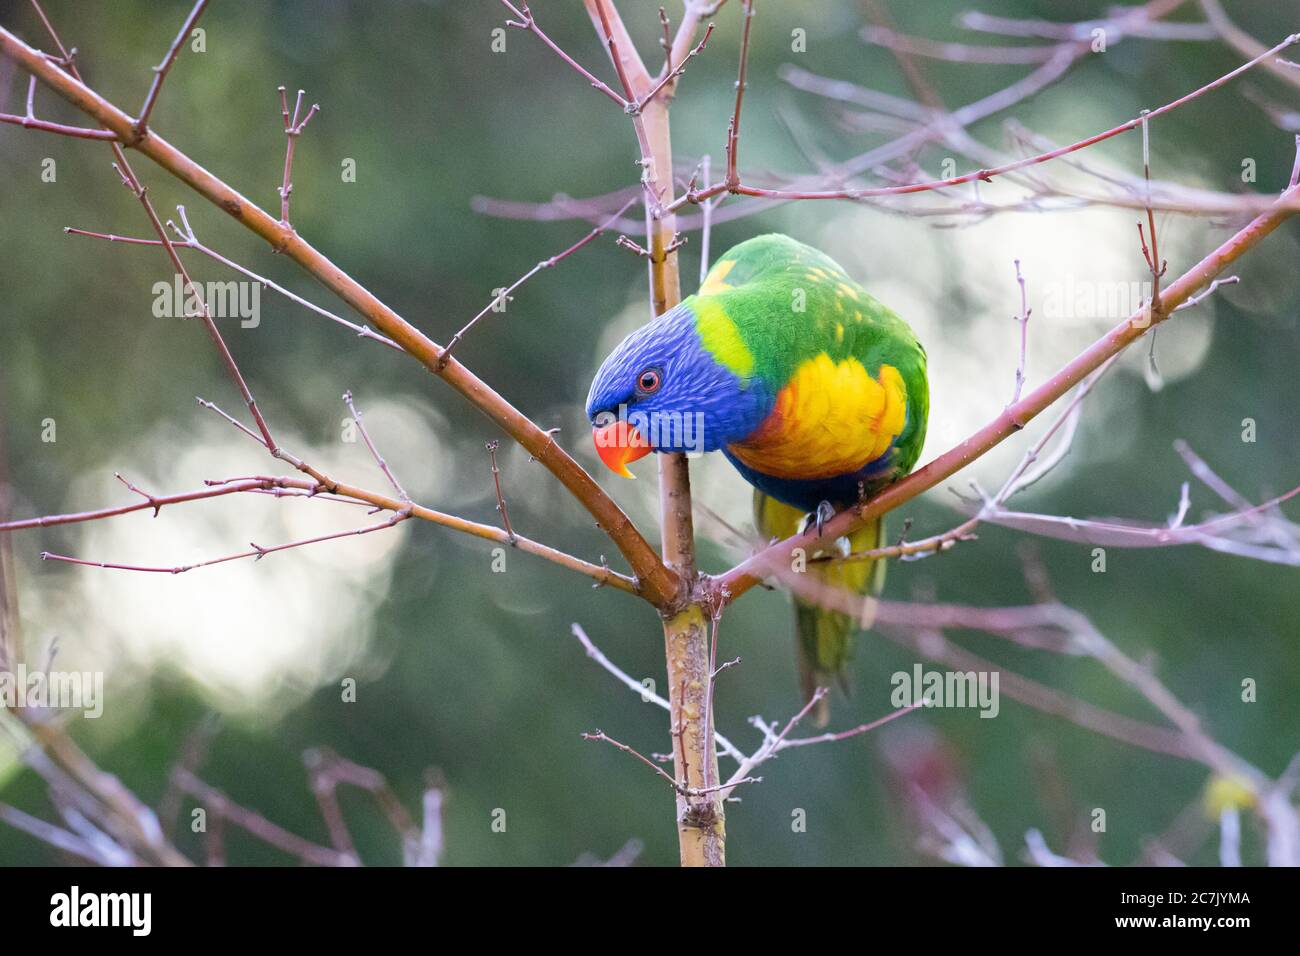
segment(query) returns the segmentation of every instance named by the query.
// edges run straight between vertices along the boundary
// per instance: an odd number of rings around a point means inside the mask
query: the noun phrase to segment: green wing
[[[924,350],[907,323],[870,294],[837,263],[820,251],[779,233],[758,236],[728,250],[714,265],[694,301],[710,300],[732,323],[753,358],[753,375],[761,377],[774,392],[780,390],[802,363],[824,352],[837,361],[853,356],[875,377],[884,363],[897,368],[908,388],[908,421],[897,442],[899,474],[909,472],[919,456],[924,439],[930,401]]]

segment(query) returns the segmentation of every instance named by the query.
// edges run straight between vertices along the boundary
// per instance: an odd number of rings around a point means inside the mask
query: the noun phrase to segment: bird
[[[628,335],[599,365],[585,402],[599,459],[620,476],[635,477],[627,465],[653,452],[721,452],[753,488],[755,528],[764,539],[786,538],[870,497],[912,470],[924,442],[930,406],[925,350],[908,324],[872,296],[827,254],[783,234],[765,234],[741,242],[717,259],[696,293]],[[859,614],[827,609],[795,596],[796,648],[802,698],[818,727],[829,720],[829,702],[815,690],[837,683],[845,690],[856,631],[871,627],[873,600],[883,586],[884,561],[831,559],[876,548],[884,543],[884,522],[878,519],[806,556],[804,571],[822,585],[846,590],[862,598]]]

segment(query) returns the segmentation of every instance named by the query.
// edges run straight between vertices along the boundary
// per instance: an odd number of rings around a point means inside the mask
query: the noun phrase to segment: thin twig
[[[172,566],[142,566],[91,560],[62,555],[46,551],[40,554],[41,559],[83,566],[146,573],[160,573],[174,575],[197,569],[242,559],[253,558],[260,561],[269,554],[338,539],[359,536],[388,529],[407,519],[411,515],[396,511],[389,519],[380,523],[300,540],[274,546],[264,547],[250,541],[252,550],[231,554],[186,565]]]
[[[1161,311],[1160,282],[1168,265],[1160,258],[1153,210],[1151,206],[1149,128],[1149,111],[1143,110],[1141,123],[1143,172],[1145,187],[1146,211],[1150,240],[1150,250],[1143,236],[1141,223],[1137,224],[1142,250],[1152,276],[1153,288],[1150,304],[1151,312],[1158,315]]]
[[[1223,285],[1237,284],[1241,281],[1239,276],[1234,275],[1216,279],[1202,292],[1190,297],[1173,311],[1179,311],[1194,307],[1213,295]]]
[[[843,732],[823,734],[816,737],[789,739],[789,734],[827,694],[826,688],[819,686],[804,705],[785,725],[779,733],[768,727],[757,716],[750,721],[764,731],[765,741],[750,757],[743,760],[721,789],[725,799],[729,798],[733,790],[740,785],[762,779],[749,777],[751,771],[787,748],[846,739],[875,729],[884,724],[915,710],[919,704],[897,710],[878,719]]]
[[[585,78],[591,86],[610,98],[626,111],[629,107],[629,100],[621,96],[579,64],[543,32],[537,24],[527,2],[520,2],[518,8],[508,0],[500,0],[508,8],[516,19],[505,21],[508,26],[531,32],[567,64]]]
[[[511,526],[502,487],[500,470],[497,459],[497,452],[499,445],[499,441],[493,440],[486,443],[486,448],[490,455],[491,467],[497,503],[496,508],[501,517],[510,543],[513,547],[516,541],[516,536]]]
[[[124,854],[125,859],[116,859],[94,844],[71,832],[9,805],[0,803],[0,821],[23,832],[44,843],[92,863],[105,866],[130,865],[134,859],[128,854]]]
[[[925,705],[924,701],[905,706],[874,720],[843,731],[825,733],[810,737],[785,739],[776,750],[832,742],[838,742],[870,732]]]
[[[944,42],[903,34],[889,27],[869,25],[859,30],[859,35],[865,42],[910,55],[961,63],[1010,65],[1043,63],[1058,51],[1058,45],[1005,46],[982,46],[956,42]]]
[[[300,112],[305,91],[299,89],[291,118],[289,111],[285,86],[278,86],[278,92],[280,96],[283,128],[286,138],[286,149],[282,184],[278,191],[281,201],[281,213],[280,222],[283,227],[290,228],[289,217],[289,199],[293,187],[291,180],[295,143],[312,117],[320,110],[319,104],[312,104],[305,116],[299,121]]]
[[[497,296],[453,336],[441,353],[439,360],[439,367],[445,366],[455,348],[473,328],[479,322],[491,312],[496,311],[499,304],[503,311],[516,290],[540,272],[553,267],[592,242],[606,231],[612,222],[620,218],[641,197],[633,196],[603,223],[595,227],[584,237],[561,252],[539,262],[508,286],[501,290]]]
[[[1016,280],[1020,289],[1021,306],[1020,313],[1013,318],[1020,325],[1020,336],[1019,359],[1015,375],[1015,385],[1012,403],[1018,402],[1021,396],[1026,373],[1028,324],[1031,313],[1027,301],[1026,283],[1021,272],[1021,266],[1020,259],[1015,259]]]
[[[135,137],[137,141],[147,134],[148,121],[161,91],[161,87],[178,56],[182,46],[207,5],[208,0],[198,0],[181,27],[163,60],[153,68],[154,76],[151,84],[135,124]]]
[[[621,683],[644,700],[658,706],[667,711],[672,710],[668,700],[654,692],[619,668],[597,647],[579,624],[573,623],[570,630],[582,645],[588,657],[613,676]],[[739,761],[744,759],[744,754],[723,735],[715,732],[715,740],[725,753]]]
[[[745,783],[760,782],[762,778],[748,777],[729,780],[727,784],[714,786],[690,787],[680,783],[653,761],[630,746],[614,739],[598,729],[593,732],[581,734],[582,739],[589,741],[605,742],[626,753],[635,757],[664,779],[681,795],[690,797],[701,796],[728,790]]]
[[[726,151],[726,170],[724,184],[726,188],[735,191],[740,187],[740,178],[737,169],[741,114],[744,96],[747,85],[747,71],[750,42],[751,25],[754,15],[754,0],[742,0],[742,13],[743,21],[734,110],[728,127]]]
[[[356,866],[359,862],[356,856],[314,843],[287,830],[258,813],[237,804],[223,792],[207,784],[186,768],[177,767],[172,778],[182,791],[200,802],[212,817],[228,821],[246,831],[265,843],[310,864],[324,866]],[[214,821],[209,820],[210,830]]]
[[[678,66],[665,74],[647,93],[633,104],[633,112],[640,113],[666,87],[684,73],[689,61],[699,54],[706,46],[714,30],[714,24],[710,23],[699,43],[692,49]],[[668,55],[671,56],[670,47],[666,45],[665,49],[669,51]],[[664,27],[667,32],[667,24],[665,20]]]
[[[401,500],[408,502],[412,500],[395,476],[384,458],[378,450],[363,422],[361,414],[354,405],[352,392],[348,390],[343,395],[343,399],[367,447]]]
[[[713,214],[716,200],[707,201],[702,205],[700,251],[700,275],[699,280],[701,287],[707,276],[710,265],[710,246]],[[709,176],[711,158],[707,153],[702,159],[700,167],[703,178],[707,181]]]
[[[183,222],[183,229],[168,219],[167,224],[180,237],[172,242],[177,249],[192,249],[218,262],[319,315],[354,332],[359,337],[369,339],[395,351],[404,351],[397,343],[367,327],[352,322],[316,305],[269,279],[227,258],[204,244],[196,238],[187,220],[184,206],[177,206],[178,212]],[[130,246],[162,246],[161,240],[127,237],[64,226],[64,234],[98,239]]]
[[[947,178],[885,187],[820,190],[814,189],[770,189],[746,185],[737,177],[733,179],[730,170],[726,179],[709,187],[688,192],[665,207],[665,212],[673,212],[687,204],[696,204],[724,192],[767,199],[792,200],[824,200],[845,199],[854,200],[911,194],[939,190],[974,182],[990,182],[993,178],[1046,162],[1091,146],[1137,128],[1146,120],[1157,118],[1225,85],[1261,63],[1300,41],[1300,34],[1293,34],[1257,57],[1195,90],[1139,117],[1055,150]]]
[[[678,792],[684,793],[686,788],[652,760],[633,748],[610,737],[602,731],[598,729],[593,732],[585,732],[581,734],[582,740],[606,742],[618,749],[635,757],[664,779]]]
[[[31,115],[29,101],[29,113],[24,116],[4,113],[0,113],[0,123],[5,123],[22,126],[26,128],[70,137],[95,140],[119,141],[118,135],[110,130],[85,128],[56,123],[38,119]]]

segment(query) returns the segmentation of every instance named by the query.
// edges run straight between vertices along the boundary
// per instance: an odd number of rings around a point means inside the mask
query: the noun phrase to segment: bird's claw
[[[816,522],[817,532],[819,536],[822,534],[823,525],[835,516],[835,508],[827,501],[823,501],[819,503],[816,513]]]
[[[821,537],[824,524],[834,516],[835,510],[829,501],[822,500],[818,505],[815,511],[810,515],[805,523],[803,530],[805,532],[811,528],[815,528],[818,537]]]

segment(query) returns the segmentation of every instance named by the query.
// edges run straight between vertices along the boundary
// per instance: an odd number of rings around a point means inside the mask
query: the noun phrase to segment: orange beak
[[[627,466],[629,462],[640,460],[652,451],[650,444],[635,427],[622,419],[618,419],[606,425],[593,430],[593,438],[597,453],[603,463],[614,472],[626,478],[636,478]]]

